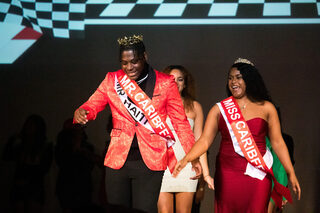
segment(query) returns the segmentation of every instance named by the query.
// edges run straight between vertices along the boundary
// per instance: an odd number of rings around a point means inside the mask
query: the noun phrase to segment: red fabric
[[[263,180],[261,180],[244,175],[247,163],[246,159],[239,155],[234,151],[231,139],[226,125],[224,119],[220,116],[219,127],[222,138],[219,153],[217,157],[217,161],[215,179],[215,185],[216,189],[215,194],[215,213],[244,212],[242,213],[257,212],[262,213],[267,212],[268,205],[271,193],[271,178],[268,174]],[[247,123],[261,154],[264,155],[266,151],[265,137],[268,130],[268,125],[266,121],[260,118],[255,118],[248,121]]]
[[[153,104],[150,98],[144,92],[134,80],[130,80],[128,76],[123,72],[117,77],[119,84],[122,88],[125,93],[138,108],[140,108],[147,120],[155,134],[159,135],[166,139],[167,139],[167,145],[170,141],[174,142],[175,140],[174,136],[166,122],[166,117],[159,115],[157,108]],[[172,173],[177,162],[172,146],[167,149],[168,162],[168,166],[171,173]],[[150,106],[152,110],[147,110]],[[143,122],[138,122],[142,125]]]
[[[27,27],[26,27],[16,35],[13,39],[14,40],[22,39],[25,40],[27,39],[36,40],[42,36],[42,34],[36,31],[31,28]]]
[[[114,88],[115,79],[115,75],[121,72],[120,70],[116,72],[109,72],[98,88],[85,104],[80,107],[90,111],[87,116],[88,120],[92,120],[96,118],[97,114],[101,111],[109,104],[112,112],[113,120],[113,129],[111,133],[111,140],[108,151],[105,158],[104,164],[114,169],[120,169],[125,163],[135,132],[137,136],[139,148],[143,159],[148,168],[152,170],[165,170],[167,166],[168,160],[166,142],[161,136],[151,133],[150,131],[136,123],[124,106]],[[188,152],[194,144],[194,137],[192,131],[185,114],[182,101],[176,84],[172,76],[156,71],[156,82],[154,90],[154,94],[152,100],[153,104],[157,109],[160,116],[164,118],[169,117],[185,151]]]
[[[234,134],[238,142],[242,152],[247,161],[251,163],[255,167],[260,169],[270,175],[274,183],[274,188],[271,194],[271,196],[278,207],[281,208],[282,206],[282,195],[292,204],[292,200],[289,189],[282,185],[278,183],[274,176],[272,169],[269,169],[266,164],[257,146],[249,128],[246,124],[242,125],[238,125],[242,122],[246,123],[243,117],[239,107],[234,97],[230,96],[230,97],[220,102],[222,108],[225,114],[227,120],[230,124]],[[246,139],[250,139],[254,142],[249,147],[245,148],[245,144],[239,142],[248,140]],[[249,153],[255,150],[256,156],[252,157]],[[243,132],[249,133],[243,136]]]

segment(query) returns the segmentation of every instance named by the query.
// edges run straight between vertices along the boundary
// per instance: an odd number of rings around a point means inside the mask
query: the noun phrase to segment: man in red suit
[[[152,68],[147,62],[147,56],[141,36],[135,36],[128,37],[124,37],[118,40],[120,47],[120,54],[121,70],[107,73],[106,77],[88,101],[86,102],[74,112],[74,123],[86,124],[90,120],[94,120],[99,112],[109,104],[111,109],[113,120],[113,128],[111,134],[111,141],[104,162],[107,167],[106,176],[106,190],[109,204],[115,204],[150,212],[157,212],[157,201],[160,189],[163,174],[163,170],[167,168],[170,155],[168,152],[170,145],[165,137],[153,130],[148,123],[152,124],[153,116],[165,121],[168,116],[171,120],[174,128],[186,153],[190,150],[194,143],[194,137],[191,129],[186,117],[182,101],[176,84],[173,77],[157,71]],[[134,96],[130,96],[131,90],[130,84],[126,84],[128,87],[120,86],[120,82],[124,82],[123,76],[133,82],[142,92]],[[138,102],[134,103],[134,99],[140,100],[143,95],[140,94],[146,94],[151,100],[152,107],[143,105],[141,107]],[[193,164],[198,177],[201,175],[201,168],[197,160]]]

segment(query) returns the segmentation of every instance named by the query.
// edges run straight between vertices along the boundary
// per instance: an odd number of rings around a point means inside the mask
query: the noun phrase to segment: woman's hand
[[[190,178],[190,179],[194,180],[198,179],[202,177],[202,167],[199,161],[199,159],[196,159],[190,163],[192,163],[192,170],[196,172],[196,175]]]
[[[179,161],[176,165],[172,174],[173,177],[177,177],[177,176],[183,168],[187,165],[188,161],[184,158],[183,159]]]
[[[301,194],[301,189],[297,178],[295,174],[293,173],[294,174],[290,174],[288,175],[289,185],[292,189],[293,191],[296,195],[298,200],[300,200]]]
[[[204,181],[208,184],[208,188],[212,189],[213,191],[214,189],[214,180],[210,175],[206,175],[205,177],[204,175]]]

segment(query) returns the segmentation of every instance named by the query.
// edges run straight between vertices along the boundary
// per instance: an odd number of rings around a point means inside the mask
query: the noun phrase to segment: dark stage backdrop
[[[0,151],[2,151],[10,135],[19,132],[27,116],[33,113],[43,115],[47,124],[49,141],[56,142],[56,137],[66,119],[72,117],[75,109],[89,98],[108,72],[119,69],[117,38],[124,35],[143,34],[150,62],[154,68],[160,70],[170,64],[181,64],[188,68],[196,79],[197,96],[206,114],[215,103],[226,97],[225,88],[227,71],[237,57],[243,57],[252,60],[261,73],[276,105],[281,107],[284,131],[293,137],[295,145],[295,167],[302,189],[302,200],[286,207],[286,212],[319,212],[320,202],[319,198],[320,162],[319,96],[320,64],[320,25],[304,25],[249,25],[155,26],[86,26],[85,39],[60,39],[43,36],[19,58],[12,64],[0,66],[1,103],[0,107],[1,117]],[[101,154],[109,137],[105,131],[109,114],[107,110],[100,113],[97,120],[89,123],[86,130],[90,141],[95,147],[95,153]],[[8,163],[1,161],[0,204],[1,212],[8,210],[13,169]],[[54,164],[46,179],[46,212],[61,212],[59,204],[55,196],[55,180],[58,167]],[[201,212],[213,212],[214,193],[207,188],[204,201],[202,203]],[[220,144],[219,135],[210,149],[209,158],[212,176],[214,173],[215,157]],[[97,201],[101,171],[96,167],[93,174],[95,189],[94,196]]]

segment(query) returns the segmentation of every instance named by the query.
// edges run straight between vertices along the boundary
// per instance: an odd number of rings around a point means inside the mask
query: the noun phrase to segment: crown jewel
[[[254,66],[254,64],[250,61],[247,59],[242,58],[238,58],[238,59],[234,61],[234,64],[241,63],[250,64],[248,65]]]
[[[143,40],[143,36],[141,35],[134,35],[132,36],[128,36],[130,37],[125,36],[121,38],[120,38],[117,40],[120,46],[127,46],[142,42]]]

